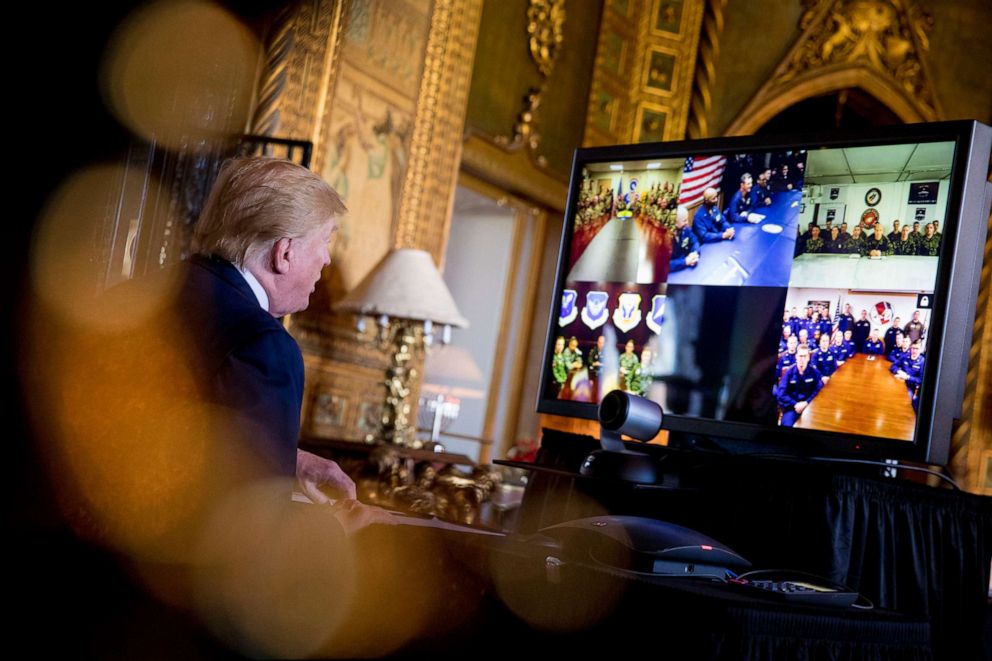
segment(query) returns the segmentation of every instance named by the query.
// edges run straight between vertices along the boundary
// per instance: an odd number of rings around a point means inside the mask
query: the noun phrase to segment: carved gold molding
[[[626,3],[608,2],[604,7],[590,92],[584,139],[585,146],[595,145],[670,140],[685,137],[693,91],[694,68],[689,64],[696,62],[705,0],[631,0]]]
[[[708,119],[712,106],[712,88],[716,79],[715,63],[719,55],[719,45],[724,23],[724,10],[727,0],[708,0],[705,9],[696,64],[696,69],[687,127],[687,138],[702,138],[708,136]]]
[[[492,137],[491,141],[508,152],[525,149],[532,162],[540,170],[547,168],[547,159],[538,152],[541,138],[537,128],[539,121],[539,109],[547,84],[547,80],[554,68],[554,63],[564,41],[564,24],[566,17],[564,0],[531,0],[527,12],[527,24],[528,44],[531,57],[541,75],[542,79],[539,86],[529,88],[523,98],[523,107],[517,118],[512,136],[508,138],[502,135]]]
[[[426,56],[410,149],[410,161],[403,183],[395,246],[421,248],[430,251],[437,262],[441,262],[447,235],[459,164],[473,60],[481,17],[482,0],[436,0],[432,16]]]
[[[928,32],[934,23],[932,17],[921,10],[910,0],[812,0],[800,21],[801,35],[769,80],[748,103],[728,129],[727,134],[749,134],[783,110],[804,99],[855,86],[872,94],[906,122],[931,121],[941,118],[942,113],[931,83],[925,56],[929,48]]]
[[[288,70],[288,62],[292,54],[294,42],[294,31],[295,5],[289,4],[281,8],[270,27],[265,43],[264,63],[259,84],[258,99],[251,123],[251,134],[274,136],[279,127],[279,102],[286,85]]]
[[[342,26],[342,2],[338,0],[315,0],[315,2],[290,4],[274,18],[266,43],[265,62],[259,84],[259,100],[251,125],[253,133],[296,139],[306,139],[319,146],[323,131],[328,122],[327,111],[334,88]],[[314,151],[311,169],[319,173],[323,156],[320,149]]]
[[[529,50],[532,58],[544,77],[549,76],[553,69],[554,63],[563,41],[563,27],[566,16],[564,0],[530,0],[530,5],[527,12],[528,23],[527,30],[529,37]]]

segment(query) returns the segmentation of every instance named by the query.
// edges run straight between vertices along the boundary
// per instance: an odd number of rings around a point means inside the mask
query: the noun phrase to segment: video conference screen
[[[584,163],[563,248],[560,306],[544,368],[542,399],[597,404],[607,392],[619,388],[657,401],[667,413],[707,419],[838,432],[913,441],[915,429],[955,143],[923,142],[879,146],[693,155],[672,158]]]

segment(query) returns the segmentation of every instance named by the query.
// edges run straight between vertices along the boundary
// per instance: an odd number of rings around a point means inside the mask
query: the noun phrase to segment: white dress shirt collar
[[[255,276],[249,271],[241,267],[236,267],[237,269],[245,279],[258,301],[260,306],[266,311],[269,311],[269,300],[267,294]]]

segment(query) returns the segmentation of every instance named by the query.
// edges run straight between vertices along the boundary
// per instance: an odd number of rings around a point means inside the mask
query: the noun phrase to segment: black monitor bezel
[[[964,190],[971,167],[971,147],[977,123],[970,120],[870,128],[862,130],[771,136],[740,136],[576,149],[574,153],[558,257],[552,303],[547,328],[542,366],[550,363],[566,275],[567,251],[571,244],[582,171],[587,164],[619,160],[631,161],[752,152],[889,145],[913,142],[955,142],[934,293],[944,292],[931,311],[927,349],[930,358],[922,381],[915,440],[909,441],[825,431],[762,426],[757,424],[666,415],[663,430],[728,442],[738,452],[898,459],[927,463],[944,463],[951,439],[934,437],[934,419],[938,406],[952,406],[959,411],[961,402],[951,393],[936,390],[939,372],[956,366],[939,363],[956,362],[957,351],[966,351],[971,328],[955,342],[956,351],[944,351],[949,292],[955,272]],[[542,368],[537,412],[595,420],[597,405],[545,397],[550,371]],[[957,274],[957,280],[965,281],[977,274]],[[976,268],[982,268],[980,254]]]

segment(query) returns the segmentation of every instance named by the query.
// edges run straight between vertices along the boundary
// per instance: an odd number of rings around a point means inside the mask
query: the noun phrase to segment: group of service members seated
[[[552,375],[558,389],[557,396],[561,396],[571,378],[585,368],[595,397],[597,395],[602,373],[605,342],[605,337],[600,335],[584,359],[577,337],[572,336],[568,341],[562,336],[556,338],[551,365]],[[653,379],[650,364],[653,352],[645,346],[639,355],[635,351],[634,339],[628,339],[624,346],[624,351],[619,355],[617,375],[619,389],[642,396],[645,395]]]
[[[721,211],[718,204],[719,194],[715,188],[708,188],[704,191],[701,205],[695,210],[691,227],[688,222],[689,216],[687,208],[680,206],[676,213],[672,246],[672,253],[669,270],[673,272],[697,266],[701,257],[701,247],[706,244],[732,240],[736,233],[732,223],[758,222],[756,214],[772,203],[774,194],[772,190],[772,171],[768,168],[759,174],[756,186],[750,173],[741,175],[739,188],[733,195],[727,208]],[[791,190],[793,185],[789,184],[784,190]]]
[[[855,254],[865,257],[878,257],[892,255],[905,255],[938,256],[941,239],[938,220],[926,223],[921,234],[919,222],[915,222],[911,229],[909,224],[901,225],[900,220],[893,220],[892,232],[885,234],[881,223],[876,223],[870,228],[866,228],[859,224],[848,233],[848,223],[844,222],[835,227],[829,218],[822,229],[818,225],[816,219],[810,222],[805,232],[796,240],[796,256],[803,254]]]
[[[656,182],[644,191],[632,191],[618,195],[601,183],[597,192],[591,179],[586,179],[580,189],[576,215],[576,227],[578,228],[615,217],[624,219],[637,218],[648,221],[660,227],[665,227],[671,230],[674,225],[674,212],[678,202],[679,188],[670,182]]]
[[[918,310],[914,312],[912,320],[903,327],[897,317],[882,339],[867,317],[867,310],[862,310],[858,321],[852,316],[851,305],[847,304],[843,313],[832,322],[826,306],[809,306],[799,315],[795,307],[784,313],[776,367],[776,384],[772,389],[781,411],[781,426],[794,426],[803,412],[836,372],[857,353],[865,353],[870,361],[882,356],[891,362],[889,372],[906,385],[914,411],[918,408],[918,392],[924,368],[923,340],[925,329]]]

